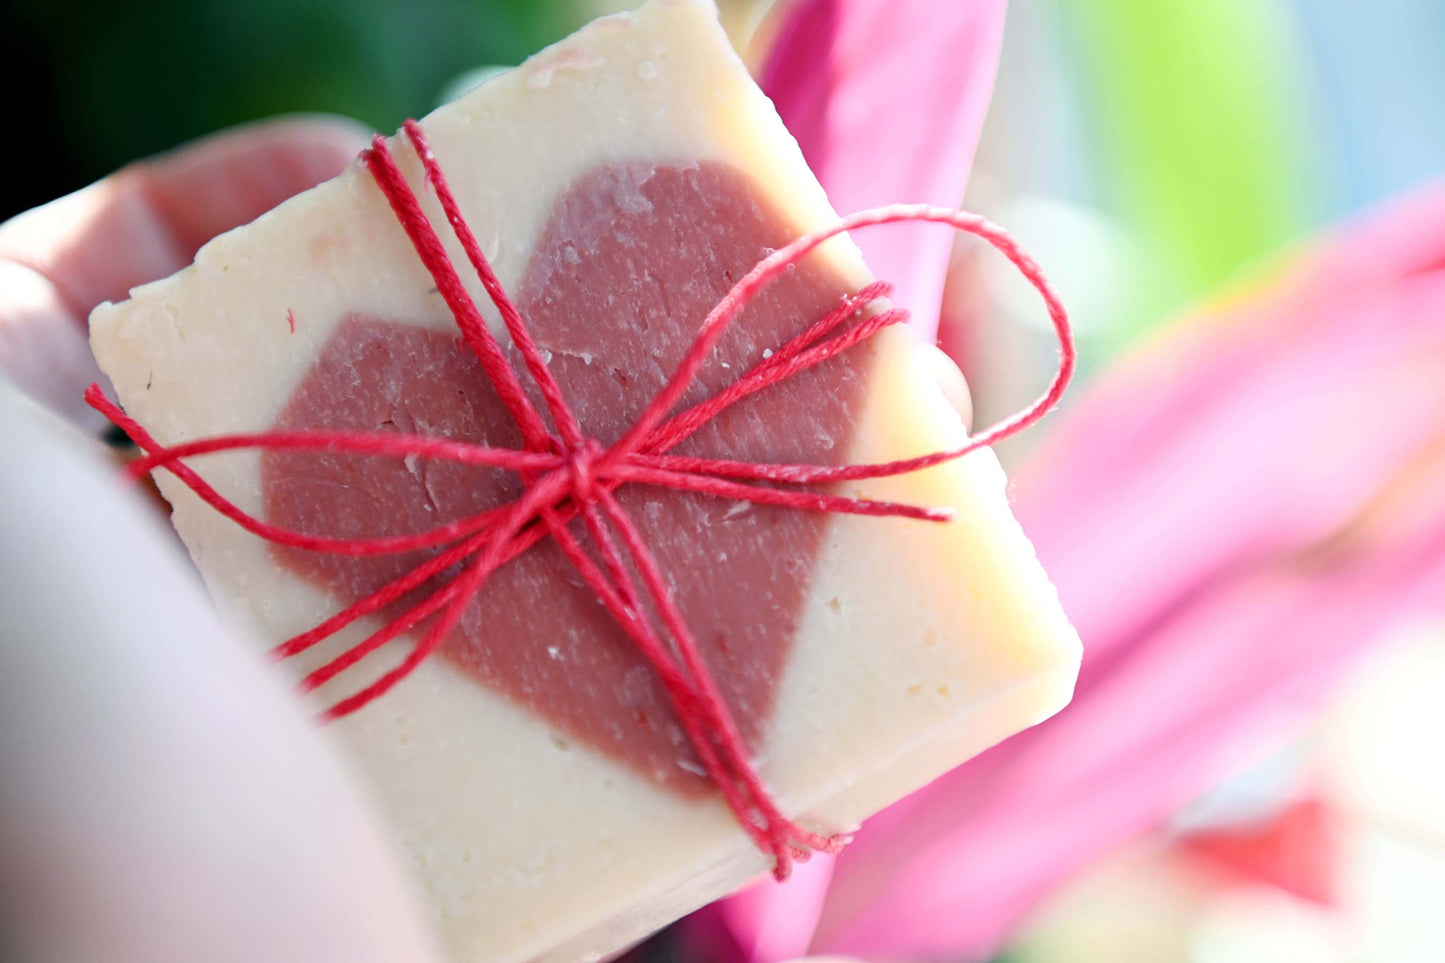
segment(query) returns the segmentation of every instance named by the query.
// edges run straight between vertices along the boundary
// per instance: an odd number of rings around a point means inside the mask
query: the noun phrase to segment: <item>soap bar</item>
[[[581,960],[614,950],[770,868],[706,777],[653,670],[549,539],[502,566],[472,602],[437,654],[384,696],[329,728],[368,779],[458,961]],[[654,554],[766,784],[784,812],[823,832],[840,831],[1068,702],[1080,647],[1007,504],[1004,473],[987,450],[913,474],[838,485],[839,493],[954,510],[952,522],[819,514],[628,484],[616,494]],[[426,117],[420,125],[464,215],[589,436],[615,442],[665,383],[711,307],[766,253],[838,219],[770,105],[734,56],[707,0],[654,0],[633,14],[605,18]],[[165,445],[236,432],[337,430],[430,435],[516,448],[522,441],[369,170],[362,164],[203,247],[192,266],[91,315],[92,347],[127,411]],[[959,447],[967,436],[910,333],[898,325],[725,411],[676,452],[756,461],[833,465],[888,461]],[[416,533],[516,498],[521,485],[509,473],[419,458],[247,449],[195,458],[194,468],[245,511],[273,523],[333,538]],[[176,525],[222,610],[269,646],[304,631],[418,564],[418,556],[354,558],[273,546],[224,519],[168,474],[157,473]],[[684,403],[708,397],[873,280],[850,240],[835,237],[766,289],[719,342]],[[318,690],[318,708],[357,690],[403,658],[402,638]],[[414,152],[398,137],[390,149],[434,225],[447,224]],[[332,641],[351,645],[384,622],[385,613]],[[443,229],[453,263],[468,263]]]

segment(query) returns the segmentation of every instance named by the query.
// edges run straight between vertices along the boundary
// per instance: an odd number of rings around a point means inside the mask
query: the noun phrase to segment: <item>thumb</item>
[[[405,879],[374,813],[296,701],[218,621],[193,571],[139,497],[121,487],[98,446],[15,394],[0,377],[0,446],[17,454],[0,474],[0,934],[16,959],[153,963],[338,960],[357,963],[436,960]]]

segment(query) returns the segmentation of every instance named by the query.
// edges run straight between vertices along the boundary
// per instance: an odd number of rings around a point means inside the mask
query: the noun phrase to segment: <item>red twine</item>
[[[839,496],[799,487],[903,474],[958,458],[1019,432],[1044,416],[1059,400],[1075,368],[1075,350],[1066,312],[1037,266],[1002,229],[975,215],[929,205],[895,205],[854,214],[825,230],[805,235],[763,259],[713,308],[671,380],[618,442],[608,448],[587,437],[466,222],[417,123],[403,125],[461,247],[497,310],[543,399],[554,433],[527,395],[381,136],[361,155],[508,411],[522,431],[522,451],[420,436],[339,432],[271,432],[221,436],[166,448],[92,385],[85,397],[146,452],[127,469],[134,478],[159,468],[171,472],[214,509],[256,535],[278,545],[355,557],[442,548],[438,555],[272,651],[280,659],[292,657],[459,565],[432,593],[391,622],[304,678],[301,690],[312,691],[419,624],[434,619],[401,663],[325,712],[325,718],[340,718],[379,698],[437,650],[492,572],[545,537],[551,536],[659,675],[679,720],[713,783],[757,847],[774,859],[774,875],[781,880],[813,851],[837,852],[848,838],[813,833],[785,817],[763,785],[736,726],[641,534],[613,495],[617,487],[631,482],[801,510],[947,521],[951,511]],[[883,464],[831,467],[753,463],[667,454],[670,450],[733,403],[836,355],[907,315],[899,309],[882,311],[839,333],[834,331],[890,289],[883,283],[870,284],[760,362],[720,394],[669,417],[728,325],[762,288],[826,240],[851,229],[903,221],[934,221],[977,236],[1005,254],[1044,299],[1061,347],[1061,365],[1045,393],[1025,410],[975,436],[959,449]],[[208,453],[245,448],[323,451],[447,460],[517,472],[525,488],[517,500],[418,534],[360,539],[327,538],[275,526],[247,514],[204,481],[182,459]],[[567,526],[580,515],[600,565]]]

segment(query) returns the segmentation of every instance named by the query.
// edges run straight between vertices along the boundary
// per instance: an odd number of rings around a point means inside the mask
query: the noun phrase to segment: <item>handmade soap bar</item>
[[[332,728],[367,773],[458,960],[575,959],[611,951],[768,868],[702,770],[653,670],[549,539],[500,568],[435,655],[390,692]],[[916,474],[840,485],[845,494],[955,509],[951,523],[819,514],[628,484],[617,494],[658,561],[766,783],[785,812],[820,830],[840,830],[1068,702],[1080,648],[1008,507],[1000,464],[985,451]],[[421,126],[461,208],[589,435],[613,443],[662,387],[712,306],[767,252],[837,219],[792,141],[731,50],[706,0],[655,0],[635,14],[603,19],[425,118]],[[91,316],[93,348],[128,412],[166,445],[231,432],[338,430],[432,435],[517,448],[522,441],[368,168],[362,164],[201,249],[193,266]],[[699,430],[677,452],[758,461],[832,465],[888,461],[959,446],[966,435],[907,330],[897,327],[748,399]],[[411,533],[474,514],[518,495],[513,474],[434,460],[290,451],[239,451],[195,459],[195,469],[243,509],[272,523],[340,539]],[[177,526],[222,608],[271,644],[307,629],[417,564],[417,555],[357,558],[274,546],[236,527],[162,472]],[[872,280],[850,241],[837,237],[765,290],[718,345],[685,401],[707,398]],[[414,639],[402,639],[339,676],[317,694],[328,705],[394,665]],[[408,143],[396,138],[391,149],[433,224],[447,223]],[[390,609],[332,641],[350,645],[383,622]]]

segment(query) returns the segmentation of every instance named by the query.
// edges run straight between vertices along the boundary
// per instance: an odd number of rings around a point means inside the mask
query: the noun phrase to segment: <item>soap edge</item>
[[[359,156],[350,162],[338,174],[284,200],[248,221],[215,235],[199,247],[189,263],[168,275],[130,287],[125,298],[98,302],[88,314],[89,341],[92,352],[99,362],[98,336],[112,334],[118,322],[117,311],[134,302],[162,298],[166,288],[192,273],[197,263],[210,257],[213,248],[234,242],[233,236],[274,215],[315,202],[327,192],[344,189],[360,172],[362,166]],[[713,31],[735,63],[736,68],[746,74],[747,68],[733,48],[721,24],[715,0],[648,0],[635,9],[598,17],[531,54],[520,63],[491,77],[454,99],[436,107],[419,118],[421,124],[437,113],[477,95],[496,81],[505,77],[522,77],[526,70],[568,45],[616,25],[636,23],[640,18],[657,15],[653,12],[662,8],[680,8],[703,21],[703,26]],[[759,89],[755,92],[766,102],[778,124],[783,127],[770,100]],[[388,143],[395,147],[401,135],[399,130],[386,137]],[[796,149],[796,140],[783,128]]]

